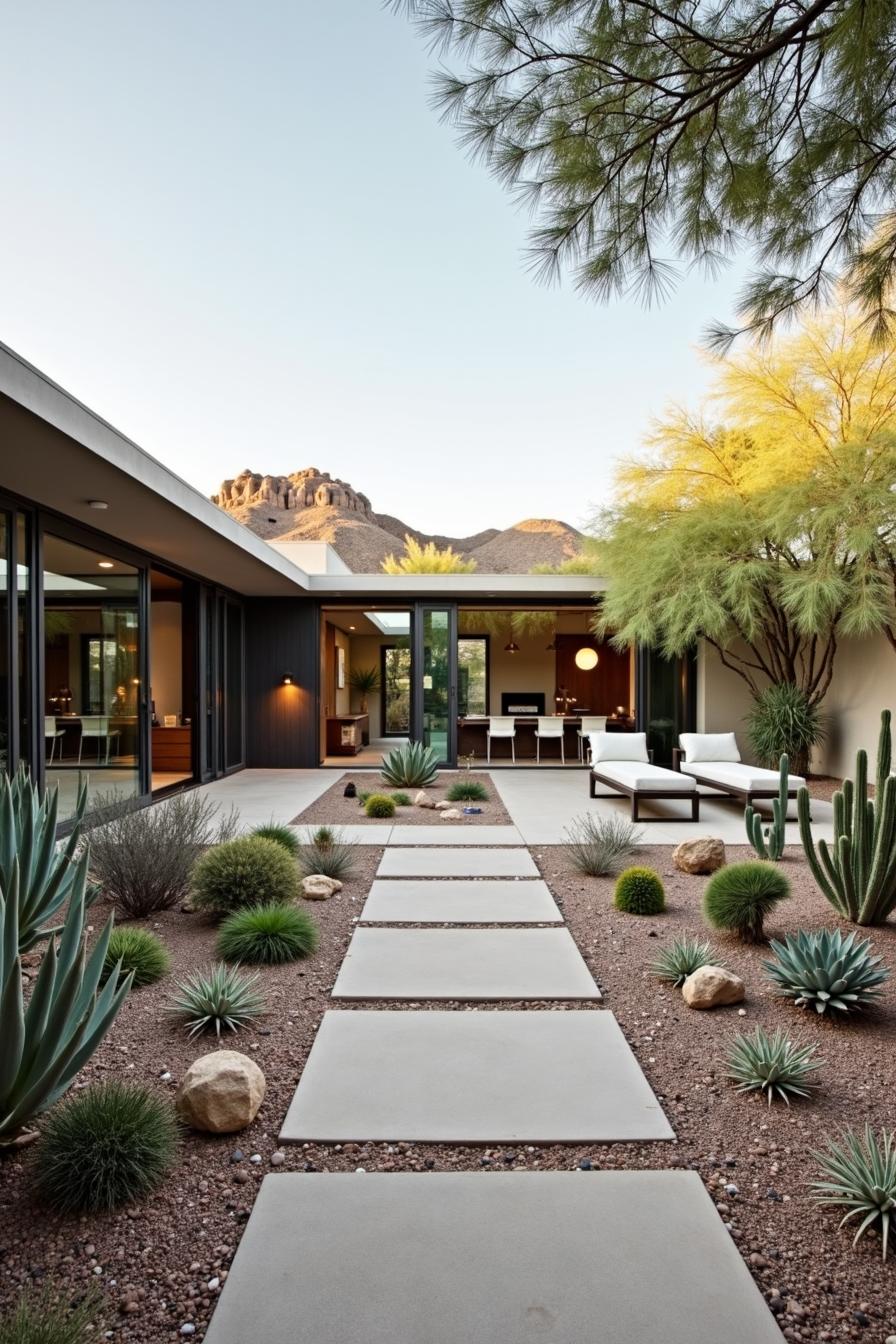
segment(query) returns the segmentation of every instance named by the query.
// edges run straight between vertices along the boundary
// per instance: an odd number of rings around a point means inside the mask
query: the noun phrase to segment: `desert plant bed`
[[[439,824],[439,814],[432,809],[414,805],[413,800],[419,791],[412,787],[401,790],[394,789],[384,784],[377,770],[346,772],[323,794],[293,820],[294,825],[319,824],[346,825],[430,825]],[[489,775],[482,772],[444,771],[438,774],[436,782],[422,791],[435,803],[449,801],[446,796],[453,785],[459,782],[475,781],[483,785],[488,795],[486,800],[470,804],[460,801],[449,804],[462,813],[461,819],[454,821],[454,825],[510,824],[511,820]],[[394,816],[384,820],[367,817],[358,797],[344,798],[344,790],[348,783],[353,783],[358,794],[382,794],[390,797],[400,791],[412,800],[411,805],[396,805]],[[464,806],[475,806],[482,810],[478,813],[462,814]]]

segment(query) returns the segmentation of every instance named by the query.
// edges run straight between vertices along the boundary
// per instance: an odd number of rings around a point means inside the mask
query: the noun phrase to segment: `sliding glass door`
[[[421,604],[416,611],[415,630],[417,681],[415,688],[415,722],[418,728],[414,735],[435,751],[440,762],[453,763],[456,754],[457,686],[457,629],[456,608],[452,606],[436,607]]]

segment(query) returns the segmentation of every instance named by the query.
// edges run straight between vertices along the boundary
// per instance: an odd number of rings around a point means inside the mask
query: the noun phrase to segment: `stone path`
[[[206,1337],[209,1344],[443,1344],[608,1344],[782,1344],[782,1336],[695,1172],[664,1171],[279,1174],[266,1176]],[[600,991],[525,847],[481,848],[475,844],[419,846],[409,827],[402,846],[389,845],[332,990],[332,1000],[415,1001],[412,1008],[330,1010],[325,1015],[279,1136],[283,1142],[559,1143],[671,1139],[673,1132],[613,1015],[599,1007]],[[533,1004],[529,1009],[422,1010],[418,1002],[441,999],[485,1005],[498,999]],[[467,924],[489,912],[498,928],[408,927],[407,923]],[[588,1007],[549,1010],[547,999],[588,1001]]]

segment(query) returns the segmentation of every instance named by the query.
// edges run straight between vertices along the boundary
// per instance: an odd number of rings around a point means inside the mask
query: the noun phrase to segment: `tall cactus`
[[[749,804],[745,811],[745,822],[748,837],[755,851],[760,858],[777,862],[782,858],[785,842],[785,832],[788,803],[789,771],[789,759],[786,754],[782,754],[779,761],[780,780],[778,798],[772,801],[773,820],[770,826],[763,832],[762,816]]]
[[[868,759],[864,749],[857,752],[855,781],[847,779],[833,797],[834,846],[819,839],[816,850],[811,831],[808,790],[802,787],[798,796],[798,813],[800,836],[809,866],[819,888],[834,907],[845,918],[860,925],[882,924],[896,906],[896,776],[891,775],[891,712],[882,711],[877,758],[874,801],[867,798]]]

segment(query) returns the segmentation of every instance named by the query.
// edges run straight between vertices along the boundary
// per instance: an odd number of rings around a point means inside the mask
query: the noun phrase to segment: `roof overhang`
[[[505,604],[511,601],[532,602],[542,605],[578,599],[585,606],[607,586],[602,578],[585,575],[519,574],[485,574],[395,575],[354,573],[345,575],[331,574],[308,576],[309,592],[322,599],[328,596],[335,599],[370,598],[391,602],[430,598],[487,604],[490,599]]]
[[[0,487],[201,578],[246,595],[296,596],[308,592],[308,578],[303,570],[220,509],[199,492],[5,346],[0,346]],[[90,507],[89,500],[105,501],[109,507],[101,511]]]

